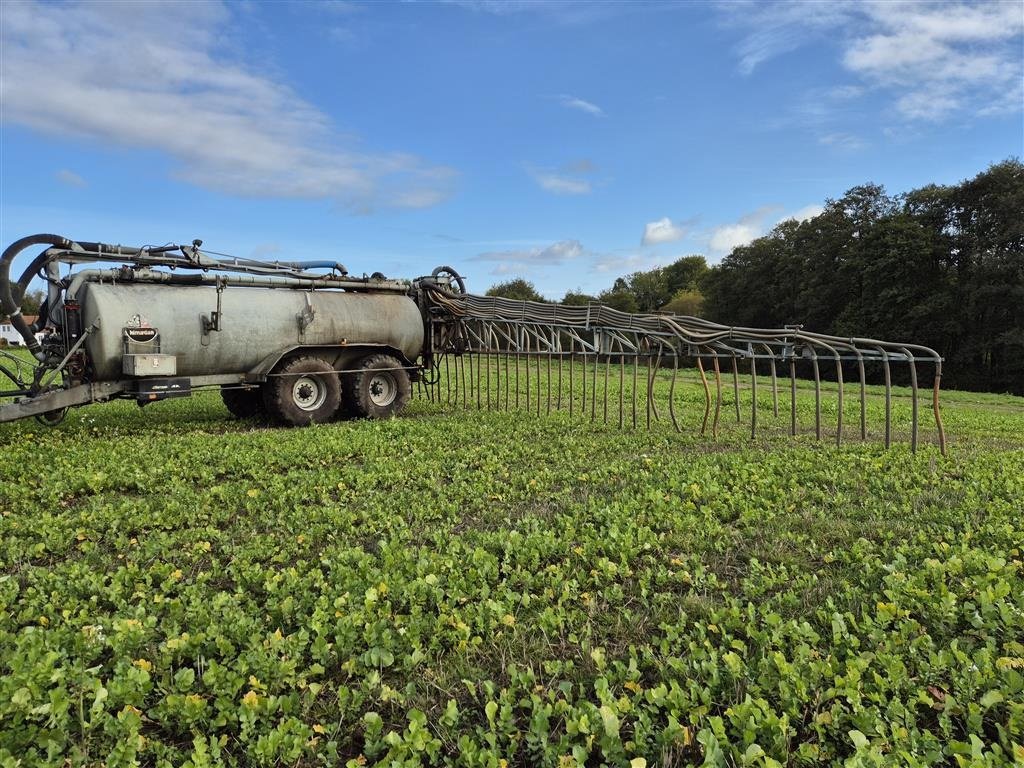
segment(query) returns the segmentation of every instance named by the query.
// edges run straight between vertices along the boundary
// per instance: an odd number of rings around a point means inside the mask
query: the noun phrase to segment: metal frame
[[[681,431],[674,394],[682,360],[694,361],[703,386],[705,405],[700,431],[704,435],[711,420],[711,434],[717,438],[723,401],[721,360],[730,361],[736,422],[741,422],[740,361],[746,362],[750,372],[750,435],[756,439],[758,423],[758,361],[767,361],[770,375],[773,415],[779,416],[778,365],[788,366],[791,389],[790,433],[797,435],[796,396],[797,363],[810,363],[814,382],[816,439],[822,439],[822,363],[831,366],[837,386],[836,446],[843,444],[845,391],[844,364],[856,363],[859,388],[859,439],[868,439],[865,363],[880,363],[884,372],[885,419],[884,436],[886,448],[892,444],[891,366],[897,363],[909,366],[912,395],[911,449],[917,451],[919,435],[917,364],[925,362],[934,366],[932,408],[940,451],[946,453],[946,439],[939,404],[942,358],[932,348],[863,338],[844,338],[807,332],[800,327],[765,329],[723,326],[698,318],[672,315],[623,313],[598,304],[575,307],[456,293],[445,287],[426,285],[425,292],[430,314],[427,357],[435,371],[423,385],[427,397],[441,400],[440,382],[448,383],[448,399],[467,401],[467,392],[475,392],[478,407],[482,407],[480,390],[487,389],[486,406],[491,410],[490,363],[484,387],[479,380],[482,359],[497,358],[498,396],[496,406],[500,408],[502,361],[505,374],[505,408],[511,408],[508,392],[510,374],[517,379],[514,408],[520,407],[519,362],[525,361],[525,401],[528,410],[542,411],[541,362],[547,361],[548,413],[552,407],[552,361],[558,361],[554,409],[562,410],[564,361],[569,361],[569,416],[576,417],[575,377],[582,362],[582,414],[596,422],[599,410],[607,424],[610,369],[613,362],[619,365],[618,425],[625,423],[624,367],[632,367],[630,420],[634,428],[638,423],[639,368],[647,365],[643,389],[645,426],[661,419],[654,385],[657,373],[672,361],[667,410],[675,431]],[[604,365],[602,403],[598,409],[598,367]],[[448,365],[453,357],[463,376],[456,376],[453,389]],[[715,381],[714,398],[704,369],[711,362]],[[530,370],[535,363],[537,391],[533,393]],[[514,360],[514,375],[510,373],[509,358]],[[464,374],[469,357],[469,383]]]

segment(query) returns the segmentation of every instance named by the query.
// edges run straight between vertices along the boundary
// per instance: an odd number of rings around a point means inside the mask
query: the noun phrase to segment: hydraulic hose
[[[444,265],[438,267],[433,270],[431,276],[436,278],[442,274],[446,274],[453,278],[459,287],[460,293],[465,294],[466,290],[465,282],[462,276],[455,270],[452,267]]]
[[[43,254],[36,258],[20,283],[11,284],[10,271],[14,258],[24,250],[35,245],[48,245],[67,249],[72,247],[72,242],[61,236],[50,234],[38,234],[23,238],[11,244],[0,257],[0,314],[10,315],[11,323],[23,338],[29,351],[38,359],[42,359],[42,349],[31,328],[22,315],[20,304],[28,283],[37,270],[46,260]]]

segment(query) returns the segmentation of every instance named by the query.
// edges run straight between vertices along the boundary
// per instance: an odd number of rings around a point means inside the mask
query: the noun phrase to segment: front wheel
[[[36,415],[35,420],[39,423],[47,427],[55,427],[63,422],[69,409],[65,407],[54,411]]]
[[[315,357],[297,357],[287,361],[274,372],[263,386],[263,401],[268,414],[277,421],[292,426],[302,426],[314,423],[324,423],[330,421],[338,411],[341,400],[339,376],[326,361]]]
[[[238,419],[246,419],[264,415],[265,411],[262,394],[259,387],[243,387],[239,385],[224,385],[221,389],[222,400],[230,413]]]
[[[411,396],[411,383],[407,370],[401,361],[389,355],[380,354],[366,357],[358,362],[356,370],[343,374],[343,397],[346,411],[353,416],[367,418],[385,418],[400,413],[407,404]]]

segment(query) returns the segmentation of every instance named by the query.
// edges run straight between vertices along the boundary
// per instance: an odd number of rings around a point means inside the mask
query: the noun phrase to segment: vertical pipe
[[[611,360],[611,353],[612,345],[609,340],[608,348],[605,352],[605,368],[604,377],[603,400],[603,423],[608,424],[608,405],[609,383]]]
[[[741,420],[738,371],[738,364],[735,352],[733,352],[731,360],[732,364],[732,369],[734,389],[734,400],[736,423],[739,424]]]
[[[624,428],[624,363],[623,346],[620,340],[618,344],[619,348],[618,364],[619,370],[619,395],[618,399],[619,413],[619,421],[618,425],[620,430]]]
[[[715,408],[712,429],[712,435],[717,440],[721,408],[723,396],[722,395],[722,386],[720,366],[717,352],[715,352],[712,359],[716,382],[716,395]]]
[[[658,409],[655,391],[655,386],[657,373],[660,368],[660,363],[663,351],[663,343],[659,340],[658,351],[652,368],[650,357],[648,357],[648,396],[651,406],[651,411],[655,421],[660,421],[660,414]]]
[[[563,382],[562,378],[563,358],[563,354],[561,342],[561,336],[559,332],[555,333],[559,333],[558,338],[557,350],[558,360],[557,383],[557,396],[556,409],[560,411],[562,406],[562,396]]]
[[[752,396],[752,410],[751,433],[751,440],[754,440],[756,436],[757,420],[758,413],[757,408],[757,382],[756,359],[753,352],[753,348],[751,346],[750,370],[751,374]]]
[[[790,432],[791,436],[796,436],[797,432],[797,396],[796,373],[796,365],[795,356],[791,356],[789,362],[791,405],[791,419]]]
[[[446,402],[449,406],[451,404],[452,394],[450,357],[448,353],[444,352],[443,354],[445,367],[446,391]]]
[[[501,393],[502,389],[501,370],[501,341],[497,332],[497,326],[493,326],[492,329],[494,348],[495,400],[495,411],[501,411]]]
[[[575,357],[575,339],[570,336],[569,374],[569,415],[571,420],[574,410],[574,379]]]
[[[633,371],[632,394],[632,423],[633,429],[636,429],[637,423],[637,395],[638,375],[639,353],[639,339],[637,339],[633,359]]]
[[[556,332],[552,327],[551,331],[552,337],[548,342],[547,367],[547,404],[546,413],[550,414],[551,410],[552,394],[552,356],[554,348],[554,335]]]
[[[681,432],[676,416],[674,404],[674,393],[678,372],[678,350],[673,346],[673,370],[670,384],[669,399],[669,411],[671,420],[676,431]]]
[[[941,455],[946,457],[946,441],[944,428],[939,407],[939,392],[941,376],[941,362],[936,360],[936,370],[933,388],[933,411],[937,428]]]
[[[525,396],[526,413],[528,413],[532,410],[531,395],[531,379],[530,358],[532,345],[529,333],[524,328],[525,376],[526,389]]]
[[[900,349],[907,357],[910,368],[912,395],[912,427],[911,444],[912,452],[916,453],[918,441],[918,387],[916,367],[916,362],[912,354],[905,348]]]
[[[651,357],[650,342],[646,340],[646,359],[647,367],[645,400],[646,428],[649,430],[651,426],[651,412],[652,408],[651,387]]]
[[[866,417],[866,378],[864,361],[860,351],[857,351],[858,361],[858,369],[860,388],[860,432],[862,441],[867,440]]]
[[[475,355],[476,361],[476,384],[477,406],[478,411],[482,409],[482,388],[481,384],[482,380],[482,372],[481,370],[483,354],[483,350],[477,350]],[[480,327],[480,335],[482,338],[483,325],[482,320],[479,325]]]
[[[707,380],[700,351],[698,349],[698,354],[696,358],[696,363],[700,376],[705,396],[705,406],[700,435],[705,435],[710,409],[710,391]],[[713,425],[713,436],[717,438],[717,408],[716,410],[716,425]],[[717,357],[715,359],[717,364]]]
[[[600,361],[598,352],[599,348],[597,331],[594,333],[594,340],[593,371],[591,385],[591,422],[596,421],[596,401],[597,379],[598,370]]]
[[[885,391],[885,447],[888,449],[891,445],[891,373],[888,355],[884,349],[880,349],[883,357],[883,364]]]
[[[844,380],[841,360],[838,351],[833,349],[836,361],[837,380],[838,392],[838,406],[837,425],[836,444],[838,448],[841,444],[843,428],[844,406]]]
[[[511,366],[509,361],[509,357],[511,350],[511,327],[506,324],[506,348],[504,354],[504,384],[505,406],[506,411],[510,411],[510,394],[511,372]]]
[[[814,376],[815,390],[815,431],[817,440],[821,440],[821,401],[820,374],[818,362],[818,357],[813,346],[809,346],[811,353],[812,364]]]
[[[772,385],[773,416],[777,418],[779,414],[778,395],[777,377],[775,353],[770,347],[766,347],[770,355],[770,370]]]
[[[486,369],[486,402],[487,410],[491,411],[491,373],[494,336],[494,332],[492,327],[488,324],[487,329]]]
[[[515,366],[515,407],[518,411],[520,404],[520,395],[519,391],[520,387],[519,360],[523,345],[521,328],[516,327],[516,348],[514,352]]]
[[[457,359],[458,359],[459,370],[461,374],[461,382],[462,404],[463,408],[467,408],[467,395],[468,389],[466,379],[465,353],[460,353]]]
[[[540,336],[538,331],[536,342],[536,352],[535,356],[536,372],[537,399],[536,406],[536,415],[540,417],[541,411],[542,388],[541,381],[541,349]]]
[[[582,370],[582,389],[581,410],[581,414],[585,419],[587,408],[587,352],[585,344],[584,342],[581,346]]]

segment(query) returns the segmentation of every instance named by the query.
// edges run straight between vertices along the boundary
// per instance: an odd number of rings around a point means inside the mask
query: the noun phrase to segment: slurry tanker
[[[402,412],[414,392],[447,406],[568,412],[572,417],[636,427],[663,420],[679,431],[687,421],[716,436],[723,411],[723,378],[732,377],[731,409],[741,416],[740,368],[748,384],[751,436],[758,427],[758,385],[770,387],[772,413],[778,417],[780,399],[789,399],[790,433],[798,433],[796,398],[797,367],[814,382],[816,436],[823,436],[821,369],[837,382],[834,438],[839,444],[846,433],[867,440],[867,365],[884,381],[884,441],[889,446],[893,432],[891,366],[907,365],[912,392],[910,443],[916,449],[920,435],[918,365],[932,367],[931,405],[940,449],[946,450],[938,398],[942,360],[934,350],[918,345],[811,333],[798,326],[773,329],[730,327],[689,316],[623,313],[597,303],[575,306],[472,295],[455,269],[444,266],[413,280],[350,275],[342,264],[330,259],[267,262],[204,251],[200,239],[184,245],[129,247],[42,234],[16,240],[0,256],[0,317],[8,315],[30,356],[0,350],[0,421],[31,417],[56,426],[70,408],[117,399],[134,400],[141,405],[217,387],[229,412],[240,418],[262,416],[283,425],[300,426],[346,417],[382,418]],[[703,411],[686,415],[676,395],[676,379],[693,366],[704,391]],[[22,299],[33,279],[43,280],[47,294],[32,324],[21,313]],[[860,419],[844,426],[844,400],[855,377]],[[11,273],[16,256],[41,246],[15,281]],[[780,383],[788,373],[790,398],[780,398]],[[654,387],[658,374],[669,377],[668,387]]]

